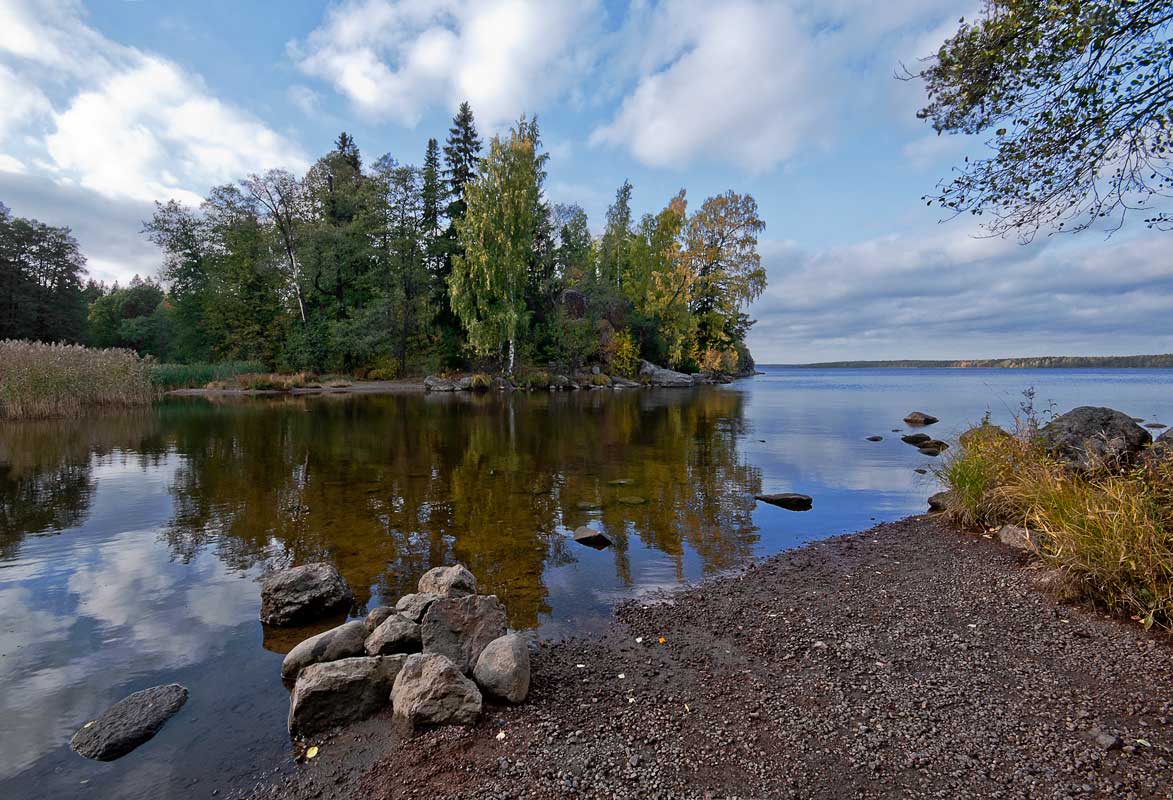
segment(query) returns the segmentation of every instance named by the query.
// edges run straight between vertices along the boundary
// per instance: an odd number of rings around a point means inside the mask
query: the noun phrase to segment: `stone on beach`
[[[391,695],[394,716],[410,725],[475,724],[482,708],[482,696],[476,684],[464,675],[459,667],[450,659],[438,652],[410,655],[396,677]]]
[[[996,536],[999,542],[1010,547],[1029,552],[1036,552],[1038,548],[1032,531],[1021,526],[1013,525],[1003,525],[997,532]]]
[[[1089,470],[1104,466],[1129,466],[1152,440],[1150,433],[1135,423],[1130,416],[1110,408],[1082,406],[1057,417],[1040,430],[1041,438],[1049,450],[1077,470]]]
[[[138,691],[117,702],[95,719],[87,723],[75,733],[71,741],[71,749],[85,757],[101,761],[110,761],[125,755],[152,738],[170,717],[180,710],[188,698],[188,689],[178,684],[167,684]]]
[[[427,571],[420,579],[417,586],[419,593],[428,593],[443,597],[456,597],[477,594],[477,583],[475,578],[469,570],[459,563],[455,565],[435,567]]]
[[[440,596],[430,592],[421,592],[406,595],[399,599],[394,608],[395,612],[417,624],[421,621],[428,608]]]
[[[772,494],[763,494],[755,495],[755,499],[793,511],[803,511],[810,510],[813,506],[813,499],[809,496],[803,494],[793,493],[776,493]]]
[[[385,620],[397,611],[397,609],[389,606],[379,606],[369,611],[364,620],[364,624],[368,634],[380,625]]]
[[[311,637],[296,645],[285,657],[281,666],[281,675],[286,681],[294,680],[302,670],[312,664],[334,661],[364,654],[364,641],[367,635],[365,621],[354,620]]]
[[[506,610],[496,596],[475,595],[455,598],[441,598],[432,603],[423,618],[421,625],[421,638],[424,653],[439,653],[451,659],[463,673],[471,673],[482,651],[490,642],[506,633]]]
[[[902,420],[909,425],[930,425],[939,422],[938,418],[923,412],[917,411],[913,411]]]
[[[524,701],[528,693],[530,681],[530,661],[528,645],[522,635],[511,634],[497,638],[489,643],[482,652],[474,669],[473,676],[480,689],[490,696],[516,704]]]
[[[690,387],[694,385],[693,379],[690,375],[657,366],[645,360],[640,362],[639,375],[647,382],[654,387],[677,388]]]
[[[371,656],[418,652],[421,647],[421,639],[420,626],[400,614],[392,614],[367,637],[364,643],[366,654]]]
[[[288,724],[289,734],[296,736],[309,736],[339,725],[360,720],[370,716],[386,706],[397,676],[409,656],[402,655],[348,658],[332,662],[313,664],[301,671],[291,696]]]
[[[948,510],[951,506],[954,499],[954,495],[952,491],[943,491],[931,495],[928,499],[928,504],[930,512],[943,512]]]
[[[348,610],[353,601],[353,595],[348,585],[333,565],[326,563],[311,563],[274,572],[264,578],[262,582],[260,620],[267,624],[277,626],[289,626],[311,621],[330,614]]]

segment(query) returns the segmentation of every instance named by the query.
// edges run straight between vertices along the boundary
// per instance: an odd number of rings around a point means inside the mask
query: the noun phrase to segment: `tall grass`
[[[151,374],[152,383],[161,391],[167,391],[175,389],[203,387],[212,382],[227,381],[238,375],[263,372],[265,368],[261,362],[251,361],[232,361],[228,362],[182,364],[172,363],[160,363],[152,365]]]
[[[1108,609],[1135,617],[1146,625],[1173,629],[1173,458],[1146,458],[1129,470],[1105,468],[1090,472],[1074,471],[1048,455],[1032,425],[1011,436],[991,432],[963,437],[963,445],[949,455],[937,474],[954,491],[948,514],[961,525],[993,527],[1005,524],[1023,525],[1034,531],[1040,558],[1064,572],[1068,591]]]
[[[156,395],[151,382],[150,363],[129,350],[117,349],[93,349],[75,345],[62,345],[10,340],[0,341],[0,418],[38,418],[71,415],[91,406],[132,406],[151,402]]]

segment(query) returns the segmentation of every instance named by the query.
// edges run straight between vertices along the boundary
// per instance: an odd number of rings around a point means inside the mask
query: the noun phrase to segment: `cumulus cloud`
[[[433,4],[403,0],[347,0],[329,11],[323,23],[303,40],[289,43],[289,53],[304,73],[327,81],[362,113],[373,118],[389,118],[414,127],[428,107],[438,105],[448,108],[467,98],[481,120],[490,126],[509,120],[567,92],[593,61],[594,29],[602,15],[597,3],[566,0],[442,0]]]
[[[943,358],[1160,352],[1173,351],[1173,265],[1164,254],[1165,243],[1153,236],[1094,242],[1049,238],[1025,247],[1004,239],[974,238],[970,226],[959,223],[932,231],[895,234],[854,244],[816,250],[785,242],[763,242],[763,259],[769,270],[771,286],[751,311],[759,319],[749,342],[763,363],[884,358]]]

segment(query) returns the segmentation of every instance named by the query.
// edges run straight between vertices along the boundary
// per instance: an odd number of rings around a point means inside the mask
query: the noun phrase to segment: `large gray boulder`
[[[291,695],[288,723],[289,733],[294,736],[311,736],[333,727],[366,718],[386,706],[397,676],[408,658],[404,655],[349,658],[326,663],[312,664],[301,671]]]
[[[521,703],[527,697],[530,681],[530,663],[529,650],[525,639],[517,634],[510,634],[494,640],[487,645],[479,657],[473,673],[474,680],[483,692],[493,697],[513,703]]]
[[[397,612],[396,608],[388,606],[379,606],[369,611],[364,620],[364,624],[368,634],[373,631],[384,621],[389,617]]]
[[[482,704],[482,696],[475,683],[463,675],[458,666],[445,656],[436,653],[410,655],[395,680],[391,695],[391,700],[395,717],[413,727],[417,725],[474,724],[480,715]]]
[[[429,592],[421,592],[406,595],[399,599],[395,606],[395,612],[417,624],[421,621],[428,608],[440,596]]]
[[[490,642],[506,633],[506,615],[505,608],[496,596],[474,596],[454,598],[440,598],[430,606],[421,623],[421,639],[424,653],[439,653],[451,659],[464,674],[471,674],[481,653]]]
[[[321,617],[348,610],[353,601],[353,595],[348,585],[333,565],[326,563],[312,563],[274,572],[265,577],[262,584],[260,620],[267,624],[277,626],[290,626],[312,621]]]
[[[443,597],[456,597],[477,594],[477,583],[475,578],[469,570],[460,564],[450,566],[444,566],[432,568],[421,577],[417,586],[419,593],[428,593]]]
[[[1083,406],[1056,417],[1040,431],[1041,438],[1051,452],[1076,469],[1085,471],[1104,466],[1113,467],[1126,466],[1133,462],[1151,441],[1151,434],[1135,423],[1130,416],[1110,408]]]
[[[382,623],[366,638],[365,645],[366,653],[371,656],[398,653],[406,653],[419,652],[421,645],[420,626],[398,614],[393,614]]]
[[[117,702],[94,720],[88,722],[76,732],[71,741],[71,748],[82,756],[102,761],[110,761],[121,757],[152,738],[169,718],[179,711],[188,698],[188,689],[178,684],[169,684],[138,691]]]
[[[354,620],[311,637],[296,645],[285,657],[281,666],[281,677],[288,681],[295,680],[300,672],[310,664],[334,661],[364,654],[364,641],[367,635],[364,621]]]
[[[690,387],[694,385],[693,376],[660,367],[645,360],[640,363],[639,374],[650,385],[658,387],[679,388]]]
[[[425,391],[432,392],[453,392],[457,390],[457,386],[453,381],[436,376],[427,376],[424,381],[424,385]]]

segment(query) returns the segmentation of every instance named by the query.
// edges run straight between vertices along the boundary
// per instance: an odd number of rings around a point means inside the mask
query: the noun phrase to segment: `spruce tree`
[[[475,178],[480,160],[479,154],[482,144],[476,128],[472,110],[468,102],[464,101],[460,106],[451,126],[444,150],[447,182],[450,200],[445,214],[451,223],[464,217],[466,209],[464,187]]]

